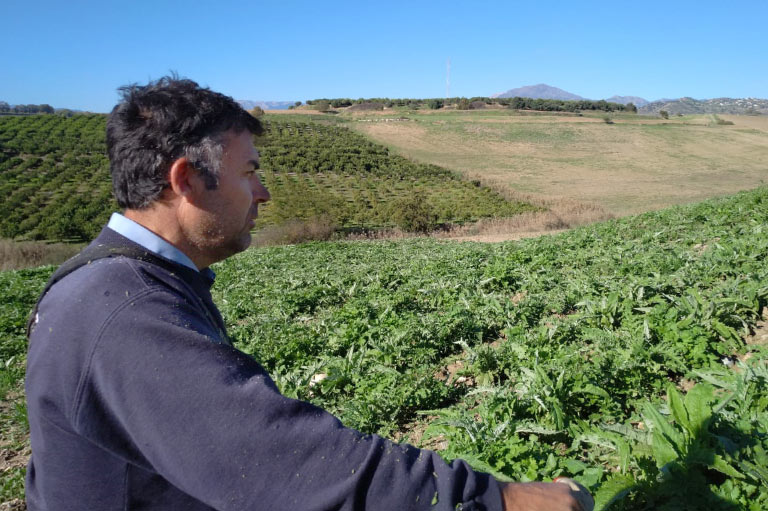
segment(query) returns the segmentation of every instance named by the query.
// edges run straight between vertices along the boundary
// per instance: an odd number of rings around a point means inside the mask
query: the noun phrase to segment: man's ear
[[[181,157],[174,161],[171,165],[169,172],[168,179],[171,190],[178,196],[188,198],[199,193],[204,184],[202,177],[197,169],[193,167],[189,160],[185,157]]]

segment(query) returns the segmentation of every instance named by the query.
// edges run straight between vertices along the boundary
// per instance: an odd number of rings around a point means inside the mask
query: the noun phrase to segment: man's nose
[[[266,187],[262,184],[261,180],[257,178],[255,183],[254,190],[253,199],[255,203],[262,203],[266,202],[270,200],[271,196],[269,192]]]

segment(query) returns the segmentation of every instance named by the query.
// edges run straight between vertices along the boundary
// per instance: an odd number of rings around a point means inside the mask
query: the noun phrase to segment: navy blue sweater
[[[212,283],[195,271],[163,259],[141,260],[125,257],[99,259],[78,269],[53,286],[41,302],[30,340],[26,386],[32,450],[26,486],[29,510],[318,510],[500,510],[501,502],[498,483],[488,475],[474,472],[461,460],[447,465],[437,454],[345,428],[336,418],[311,404],[283,397],[258,362],[229,345],[209,291]],[[115,247],[139,247],[106,227],[93,243]]]

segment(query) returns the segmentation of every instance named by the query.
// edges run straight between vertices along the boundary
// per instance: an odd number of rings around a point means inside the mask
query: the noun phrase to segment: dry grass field
[[[337,116],[349,121],[348,125],[401,154],[419,161],[432,163],[524,193],[553,200],[564,198],[597,204],[614,215],[621,216],[700,200],[756,187],[768,180],[768,116],[720,116],[734,125],[717,124],[717,117],[707,115],[674,117],[668,120],[628,114],[610,115],[611,124],[605,122],[604,114],[557,114],[517,113],[506,110],[397,112],[391,111]],[[407,116],[409,121],[385,122],[385,117]]]

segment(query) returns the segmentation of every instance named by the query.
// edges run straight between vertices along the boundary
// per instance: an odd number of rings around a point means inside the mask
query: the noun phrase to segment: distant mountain
[[[537,99],[577,100],[586,99],[582,97],[568,92],[561,89],[544,84],[538,84],[509,90],[505,92],[492,95],[493,98],[502,98],[523,97]]]
[[[295,101],[263,101],[241,100],[236,100],[244,109],[249,110],[257,106],[258,106],[265,110],[281,110],[288,109],[290,106],[295,104]]]
[[[674,115],[679,114],[768,114],[768,99],[744,98],[739,99],[729,98],[718,98],[701,100],[685,97],[673,100],[665,99],[652,102],[638,108],[638,113],[653,114],[658,114],[662,109]]]
[[[637,107],[639,108],[649,103],[649,101],[643,98],[634,96],[621,96],[615,95],[605,100],[609,102],[617,103],[626,105],[631,102]]]

